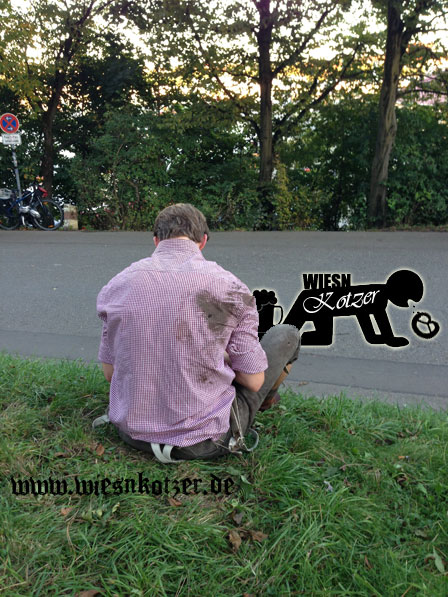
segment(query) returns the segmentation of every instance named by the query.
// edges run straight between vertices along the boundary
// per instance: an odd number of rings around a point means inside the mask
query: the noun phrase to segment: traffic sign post
[[[14,169],[19,197],[23,196],[22,194],[17,159],[15,150],[16,146],[21,144],[21,138],[18,132],[19,126],[19,121],[17,117],[10,113],[5,113],[0,118],[0,128],[3,132],[2,137],[2,143],[11,146]]]
[[[12,155],[14,168],[19,196],[20,198],[22,195],[19,172],[18,168],[18,164],[15,150],[15,146],[13,144],[12,149]]]

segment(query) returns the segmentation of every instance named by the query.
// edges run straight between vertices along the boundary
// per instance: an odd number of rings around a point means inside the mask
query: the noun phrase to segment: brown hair
[[[197,243],[201,242],[205,232],[209,239],[210,235],[206,219],[202,212],[191,204],[187,203],[178,203],[169,206],[163,209],[156,218],[154,226],[154,236],[161,240],[182,236],[186,236],[191,240]]]

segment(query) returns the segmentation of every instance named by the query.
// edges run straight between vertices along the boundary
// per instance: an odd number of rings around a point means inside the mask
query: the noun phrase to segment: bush
[[[433,225],[448,223],[448,191],[446,183],[448,176],[448,125],[441,109],[434,106],[418,106],[399,108],[397,117],[398,129],[397,139],[390,163],[388,189],[388,217],[390,225]]]
[[[304,186],[296,187],[292,191],[285,165],[278,161],[276,162],[275,194],[276,226],[279,230],[294,229],[318,229],[321,221],[321,217],[319,211],[319,207],[323,205],[325,200],[322,191],[319,189],[308,188]]]
[[[374,96],[365,96],[359,100],[347,99],[335,104],[324,105],[296,130],[290,140],[279,147],[280,160],[285,164],[288,192],[294,197],[305,197],[312,200],[296,209],[312,220],[312,226],[328,230],[343,228],[357,229],[366,227],[371,164],[376,140],[378,99]],[[438,106],[400,105],[397,109],[398,131],[389,166],[388,193],[388,221],[390,225],[444,224],[448,222],[448,191],[445,183],[448,178],[448,126],[445,112]],[[282,201],[292,201],[284,195]]]
[[[73,159],[72,174],[77,183],[77,201],[82,225],[89,225],[96,229],[115,227],[123,229],[144,230],[152,227],[157,213],[172,202],[190,202],[203,211],[213,228],[230,229],[255,225],[258,211],[254,189],[256,185],[256,171],[254,159],[241,133],[232,132],[225,122],[218,125],[214,122],[204,123],[181,111],[164,115],[115,112],[108,113],[100,136],[93,139],[85,156]]]

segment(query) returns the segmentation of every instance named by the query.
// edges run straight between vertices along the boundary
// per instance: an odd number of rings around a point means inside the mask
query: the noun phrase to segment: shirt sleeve
[[[107,313],[106,306],[103,298],[104,294],[104,288],[100,292],[97,298],[97,311],[98,317],[103,321],[102,332],[98,355],[98,360],[103,363],[114,364],[113,357],[110,350],[108,338]]]
[[[103,324],[102,333],[99,350],[98,356],[98,360],[103,363],[114,364],[114,362],[109,347],[107,333],[107,321],[104,321]]]
[[[259,317],[256,307],[255,298],[244,284],[240,283],[237,293],[239,295],[241,311],[238,324],[232,333],[228,344],[226,350],[230,358],[230,365],[233,370],[249,374],[259,373],[268,369],[268,363],[266,354],[259,341],[258,335]]]

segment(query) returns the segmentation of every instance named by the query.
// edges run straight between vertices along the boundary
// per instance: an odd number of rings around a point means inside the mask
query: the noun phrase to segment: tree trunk
[[[52,195],[54,163],[54,148],[53,125],[54,117],[52,118],[50,113],[47,111],[43,117],[42,127],[44,139],[43,152],[40,169],[40,176],[44,178],[43,186],[48,193],[48,198],[51,199]]]
[[[54,121],[59,104],[66,77],[65,73],[57,72],[55,78],[53,90],[49,100],[47,109],[42,118],[42,128],[44,139],[43,152],[40,169],[40,174],[44,179],[43,185],[48,193],[48,198],[52,199],[54,167],[54,137],[53,133]]]
[[[68,30],[65,34],[60,46],[58,55],[55,62],[55,73],[54,78],[51,83],[51,94],[46,112],[42,115],[42,129],[44,137],[44,144],[40,170],[40,174],[44,177],[43,187],[47,190],[49,199],[51,199],[53,188],[54,162],[54,140],[53,131],[54,121],[66,80],[68,70],[74,55],[79,47],[84,28],[91,17],[93,8],[96,0],[90,0],[89,4],[83,7],[83,12],[79,19],[73,22],[70,15],[67,13],[66,23]],[[112,2],[105,2],[104,8]]]
[[[369,225],[383,227],[386,223],[386,187],[390,155],[395,140],[397,128],[395,108],[399,78],[402,66],[401,59],[406,48],[403,47],[403,35],[404,25],[399,10],[399,4],[393,0],[389,0],[388,5],[386,50],[384,72],[379,104],[379,121],[374,158],[372,163],[368,212]]]
[[[270,12],[270,0],[260,0],[257,7],[259,11],[260,18],[257,36],[259,55],[260,112],[260,161],[259,184],[259,193],[263,204],[268,208],[268,212],[272,212],[273,208],[271,203],[268,198],[270,194],[272,180],[273,166],[273,146],[272,123],[272,89],[273,73],[271,67],[270,49],[272,36],[273,22],[272,16]]]

